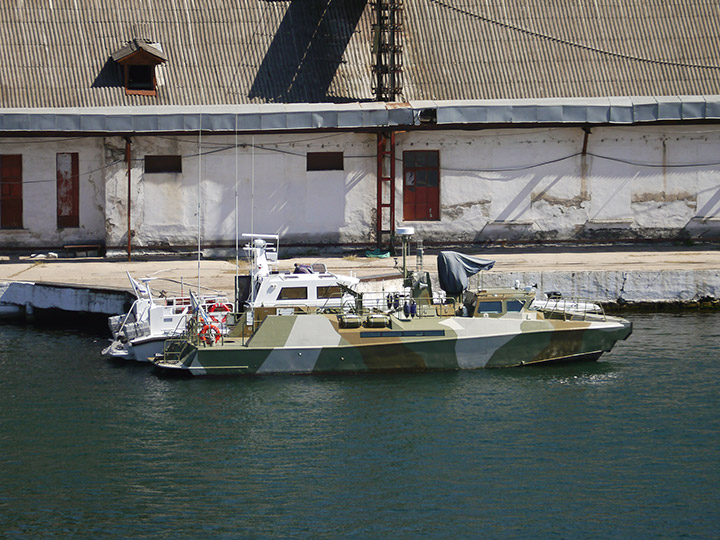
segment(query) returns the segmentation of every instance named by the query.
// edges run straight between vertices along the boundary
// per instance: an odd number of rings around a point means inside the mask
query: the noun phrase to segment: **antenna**
[[[238,298],[239,249],[239,227],[238,223],[239,215],[238,206],[239,202],[238,189],[238,140],[237,117],[237,112],[235,115],[235,249],[236,253],[235,262],[236,263],[235,270],[235,282],[234,286],[235,292],[235,312],[239,311]]]
[[[254,269],[256,264],[256,250],[253,244],[252,255],[252,261],[250,287],[251,287],[250,294],[251,308],[247,318],[248,327],[254,325],[254,313],[255,291],[255,273]],[[254,195],[255,173],[255,137],[253,134],[251,141],[252,145],[251,154],[251,235],[254,235]]]
[[[202,112],[200,112],[200,116],[198,142],[198,180],[197,203],[197,235],[198,247],[197,264],[198,294],[200,293],[200,278],[201,256],[201,188],[202,166]]]
[[[415,232],[414,227],[398,227],[396,230],[397,235],[401,236],[402,244],[403,268],[403,279],[406,280],[408,274],[407,271],[407,261],[406,261],[409,250],[410,239]]]

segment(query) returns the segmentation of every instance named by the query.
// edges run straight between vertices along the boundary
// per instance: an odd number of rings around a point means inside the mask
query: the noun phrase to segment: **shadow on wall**
[[[261,98],[268,101],[285,103],[337,101],[337,98],[329,98],[327,94],[342,59],[343,54],[364,11],[368,0],[325,0],[317,2],[309,2],[302,0],[292,0],[256,75],[249,93],[249,98]],[[358,100],[347,95],[347,102]]]

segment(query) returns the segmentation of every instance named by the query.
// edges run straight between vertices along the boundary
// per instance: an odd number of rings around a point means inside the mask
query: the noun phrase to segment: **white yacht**
[[[103,355],[115,358],[145,362],[157,354],[162,353],[164,341],[168,338],[182,334],[185,329],[187,316],[191,311],[191,296],[163,297],[153,297],[149,285],[150,279],[137,281],[127,272],[136,299],[127,313],[108,318],[108,323],[113,337],[110,345],[102,351]],[[204,338],[216,340],[226,327],[227,317],[233,308],[227,297],[219,294],[203,295],[199,300],[210,316],[213,324],[208,327]]]

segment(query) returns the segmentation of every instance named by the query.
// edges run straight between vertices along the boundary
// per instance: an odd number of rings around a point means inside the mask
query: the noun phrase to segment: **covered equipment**
[[[496,261],[468,256],[463,254],[451,251],[443,251],[438,255],[437,264],[439,282],[441,287],[448,295],[457,296],[461,294],[467,289],[468,283],[468,278],[476,274],[482,270],[490,270],[494,265]]]

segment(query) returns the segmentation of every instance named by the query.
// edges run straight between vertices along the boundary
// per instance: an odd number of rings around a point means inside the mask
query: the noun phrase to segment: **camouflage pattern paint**
[[[251,337],[245,340],[239,331],[214,346],[184,342],[175,344],[178,350],[154,361],[158,367],[170,370],[185,370],[195,375],[204,375],[296,373],[347,373],[377,371],[394,371],[447,370],[518,366],[526,364],[578,359],[595,359],[612,348],[618,340],[626,339],[632,331],[632,324],[622,318],[586,315],[583,320],[548,319],[525,311],[518,313],[507,313],[500,317],[444,317],[436,316],[407,319],[390,314],[388,328],[340,328],[337,315],[325,314],[271,315],[265,318]]]

